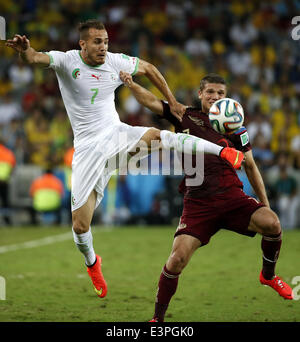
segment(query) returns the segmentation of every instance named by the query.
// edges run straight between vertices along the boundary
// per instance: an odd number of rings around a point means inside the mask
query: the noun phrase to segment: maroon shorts
[[[253,237],[256,233],[248,230],[251,215],[258,209],[265,206],[264,204],[260,203],[255,199],[245,194],[241,188],[235,187],[224,193],[201,199],[197,198],[185,198],[183,210],[178,227],[174,236],[185,234],[193,236],[200,240],[203,245],[207,244],[212,236],[220,229],[225,229],[237,232],[237,233]]]

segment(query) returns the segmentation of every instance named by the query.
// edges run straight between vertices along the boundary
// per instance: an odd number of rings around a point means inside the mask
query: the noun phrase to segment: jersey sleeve
[[[240,151],[245,152],[246,152],[252,149],[252,147],[250,142],[249,135],[246,128],[242,126],[242,127],[233,133],[229,135],[226,136],[226,138],[230,140],[234,145],[235,148]]]
[[[138,70],[139,61],[139,57],[133,57],[126,55],[122,53],[116,53],[111,55],[112,64],[113,66],[116,70],[119,75],[120,70],[131,74],[132,76],[136,74]]]
[[[180,125],[180,121],[171,113],[169,104],[168,103],[168,102],[161,100],[163,107],[163,115],[162,113],[163,118],[167,120],[173,125],[176,127],[178,127]]]
[[[57,51],[51,51],[47,52],[43,52],[46,53],[50,58],[50,63],[49,67],[57,71],[65,69],[66,63],[67,54],[65,52]]]

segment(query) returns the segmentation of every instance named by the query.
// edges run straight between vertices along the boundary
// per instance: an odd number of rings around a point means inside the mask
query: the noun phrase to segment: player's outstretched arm
[[[161,100],[156,97],[156,96],[146,89],[133,81],[132,77],[129,73],[121,71],[119,76],[122,81],[131,91],[133,95],[141,105],[145,106],[153,112],[157,114],[162,115],[163,113],[163,106]]]
[[[160,91],[165,97],[170,107],[171,112],[178,120],[182,121],[182,117],[184,114],[187,107],[181,104],[182,103],[177,102],[168,85],[162,74],[159,71],[154,65],[143,60],[140,60],[138,68],[136,75],[145,75]]]
[[[49,66],[50,62],[50,58],[47,54],[40,52],[38,52],[30,46],[30,42],[25,35],[21,36],[21,35],[16,34],[13,39],[11,39],[7,40],[5,45],[12,48],[19,53],[21,57],[26,63],[31,64],[37,64],[41,66]]]

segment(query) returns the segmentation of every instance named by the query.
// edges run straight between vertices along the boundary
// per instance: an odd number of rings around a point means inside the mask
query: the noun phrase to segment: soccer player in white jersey
[[[185,153],[209,153],[217,155],[231,163],[235,168],[239,168],[244,157],[242,153],[232,148],[226,148],[186,134],[176,134],[165,130],[161,131],[152,127],[133,127],[121,122],[115,107],[114,92],[122,83],[119,77],[120,70],[135,75],[145,75],[161,92],[169,103],[172,114],[181,119],[186,107],[176,101],[164,78],[155,66],[136,57],[132,57],[119,53],[108,52],[108,34],[103,24],[99,21],[91,19],[79,25],[79,42],[80,50],[39,52],[30,46],[30,42],[25,35],[15,35],[13,39],[7,40],[6,45],[15,49],[25,62],[51,68],[55,71],[66,110],[73,129],[75,150],[72,166],[72,228],[75,243],[84,256],[85,262],[96,292],[99,297],[105,297],[107,292],[107,286],[101,270],[101,257],[95,254],[92,241],[91,224],[94,211],[101,201],[106,186],[113,170],[106,167],[107,163],[118,155],[123,163],[127,158],[127,154],[133,151],[135,147],[141,141],[151,149],[151,141],[155,140],[160,142],[162,148],[172,148]],[[119,139],[121,133],[126,135],[126,143]]]

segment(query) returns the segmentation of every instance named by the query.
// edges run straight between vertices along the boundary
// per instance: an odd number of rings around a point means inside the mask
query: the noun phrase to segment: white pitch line
[[[0,246],[0,254],[1,254],[22,249],[26,249],[31,248],[38,247],[54,243],[63,241],[68,240],[73,238],[73,236],[71,232],[67,232],[69,233],[59,234],[61,235],[50,236],[40,239],[29,241],[22,243],[15,244],[3,246]]]

